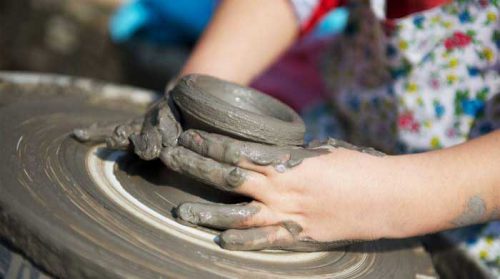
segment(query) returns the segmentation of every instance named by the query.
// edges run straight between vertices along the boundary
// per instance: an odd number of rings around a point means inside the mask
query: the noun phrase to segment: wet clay
[[[216,229],[239,228],[245,228],[245,222],[260,211],[260,208],[254,205],[250,205],[247,203],[233,204],[229,205],[225,204],[199,203],[185,203],[176,208],[176,213],[177,217],[192,224],[194,224]]]
[[[208,157],[220,162],[235,165],[244,160],[263,166],[272,165],[277,172],[283,172],[287,169],[299,165],[304,159],[322,155],[329,153],[329,149],[320,147],[313,149],[306,149],[299,147],[287,147],[273,146],[249,142],[241,141],[221,135],[208,133],[203,131],[195,130],[188,130],[182,134],[179,140],[179,144],[188,148],[203,156]]]
[[[136,154],[143,159],[148,160],[158,158],[163,147],[176,145],[178,137],[182,131],[181,119],[185,128],[199,128],[204,130],[228,135],[245,140],[281,146],[293,146],[303,144],[305,126],[301,118],[291,108],[271,97],[255,90],[208,76],[200,75],[190,75],[181,79],[171,92],[167,92],[164,97],[158,101],[149,109],[144,118],[139,132],[139,125],[132,125],[128,123],[106,127],[92,126],[86,129],[79,129],[74,131],[74,136],[82,141],[89,141],[98,142],[107,140],[110,148],[123,148],[132,142]]]
[[[150,160],[158,158],[162,149],[167,146],[176,146],[178,137],[182,132],[182,128],[178,120],[179,117],[170,95],[167,92],[164,97],[155,102],[147,112],[144,117],[135,118],[134,120],[119,124],[117,123],[107,125],[103,125],[96,123],[84,129],[75,129],[73,132],[74,137],[83,142],[106,142],[108,147],[112,149],[126,149],[132,144],[134,148],[134,152],[141,158],[145,160]]]
[[[465,208],[461,215],[456,218],[452,221],[452,224],[458,226],[465,226],[478,223],[485,220],[484,219],[486,212],[486,206],[484,200],[480,196],[476,195],[469,199]]]
[[[244,182],[247,175],[246,171],[234,166],[223,164],[209,158],[204,157],[186,148],[179,146],[174,147],[167,147],[163,149],[160,155],[161,161],[170,169],[182,174],[196,179],[204,183],[214,186],[219,189],[226,191],[232,191],[233,189],[238,187]]]
[[[330,146],[336,148],[343,148],[360,152],[379,157],[382,157],[386,155],[386,154],[375,149],[371,147],[362,147],[354,145],[344,141],[332,138],[329,138],[325,141],[315,141],[311,142],[308,146],[310,148],[315,148],[319,147]]]
[[[256,228],[252,228],[244,230],[230,229],[220,234],[220,245],[224,248],[230,250],[252,251],[255,250],[274,249],[305,252],[324,251],[328,251],[361,241],[346,240],[342,241],[322,242],[316,241],[309,237],[301,235],[302,227],[298,224],[292,221],[284,221],[277,225]]]
[[[243,161],[262,166],[272,166],[279,174],[298,165],[305,159],[330,153],[333,148],[343,148],[382,157],[384,154],[371,148],[359,147],[346,142],[330,138],[326,141],[310,143],[306,148],[295,145],[299,142],[283,136],[279,137],[273,136],[266,142],[274,145],[239,140],[224,135],[198,130],[189,130],[183,133],[177,117],[174,113],[176,109],[168,92],[165,97],[156,102],[145,115],[140,133],[121,133],[129,138],[133,145],[136,154],[148,161],[159,157],[169,169],[193,178],[222,190],[231,191],[243,184],[247,176],[247,171],[235,166]],[[259,208],[244,204],[231,205],[186,203],[176,209],[179,218],[196,225],[219,229],[230,229],[220,234],[220,243],[222,247],[234,250],[282,249],[300,251],[313,251],[326,250],[350,244],[356,241],[319,242],[301,234],[302,230],[300,225],[292,221],[284,221],[277,225],[243,230],[233,230],[245,228],[245,221],[259,212]],[[249,117],[254,120],[259,117],[267,117],[272,123],[273,117],[287,125],[289,133],[295,127],[288,122],[295,120],[287,111],[275,106],[276,112],[262,104],[259,93],[242,91],[249,95],[245,98],[237,97],[242,87],[204,76],[188,76],[180,81],[173,91],[173,97],[183,114],[185,125],[196,125],[205,121],[191,113],[196,104],[202,105],[196,112],[207,110],[208,114],[202,116],[217,119],[220,115],[231,116],[231,106],[235,107],[240,111],[233,111],[237,114],[253,113]],[[266,129],[260,129],[256,132],[246,129],[254,127],[241,126],[237,121],[232,127],[226,126],[231,121],[222,118],[223,125],[208,127],[208,130],[224,129],[222,133],[231,134],[231,129],[241,130],[244,135],[236,136],[258,141],[258,136],[266,136]],[[98,131],[101,135],[108,130],[89,129],[89,132]],[[218,104],[223,104],[219,111],[213,109]],[[256,109],[269,109],[267,113]],[[267,127],[276,131],[276,126]],[[191,103],[186,105],[189,98]]]
[[[139,117],[132,120],[124,122],[108,124],[100,123],[95,123],[86,128],[73,129],[73,136],[78,140],[82,142],[106,142],[109,147],[115,149],[126,149],[130,145],[129,136],[140,131],[142,126],[143,117]]]
[[[209,76],[199,75],[189,75],[179,80],[176,86],[172,91],[173,98],[181,113],[184,122],[183,124],[186,129],[198,129],[221,134],[249,141],[282,146],[292,146],[304,144],[305,125],[299,115],[286,105],[271,97],[255,90]]]
[[[276,225],[252,228],[252,217],[259,213],[260,209],[258,206],[246,203],[229,205],[225,204],[209,203],[185,203],[176,208],[176,216],[182,220],[193,224],[223,230],[227,230],[220,234],[219,243],[224,249],[249,251],[252,250],[275,249],[294,251],[323,251],[330,250],[361,241],[350,240],[326,242],[320,242],[302,234],[303,229],[299,224],[293,221],[283,221]]]
[[[163,147],[174,146],[177,144],[177,139],[182,132],[182,128],[175,114],[176,110],[169,93],[166,93],[164,97],[157,101],[145,115],[141,133],[131,135],[130,138],[134,146],[135,152],[138,156],[145,160],[150,160],[158,158]]]
[[[305,159],[327,154],[331,152],[331,148],[343,148],[360,152],[375,156],[385,156],[385,154],[370,147],[361,147],[353,145],[343,141],[330,138],[325,141],[311,144],[306,148],[291,146],[287,147],[273,146],[250,142],[240,141],[232,138],[217,134],[208,133],[204,131],[196,130],[188,130],[179,136],[179,144],[199,154],[213,159],[219,162],[235,165],[245,160],[258,165],[264,166],[271,165],[279,172],[283,172],[287,169],[297,166]]]
[[[180,146],[163,148],[160,158],[167,167],[175,171],[226,191],[231,191],[243,184],[248,174],[246,170],[236,166],[243,161],[262,166],[272,166],[278,173],[282,173],[291,168],[298,166],[303,160],[331,153],[333,148],[344,148],[376,156],[384,156],[384,154],[371,148],[358,147],[339,140],[331,139],[309,148],[272,146],[263,144],[241,141],[225,136],[197,130],[189,130],[182,133],[178,140]]]
[[[1,121],[2,142],[0,156],[7,160],[0,168],[1,187],[0,204],[0,236],[32,261],[57,278],[228,278],[242,277],[263,278],[287,278],[291,276],[307,278],[387,278],[388,273],[396,278],[415,278],[421,275],[433,275],[430,258],[417,242],[375,243],[363,243],[336,251],[324,252],[312,260],[296,261],[302,254],[262,252],[263,257],[288,257],[293,263],[266,261],[251,253],[230,253],[218,248],[208,249],[206,245],[198,245],[174,234],[161,230],[126,210],[127,204],[122,204],[110,199],[89,175],[88,160],[94,147],[67,137],[68,131],[102,121],[123,121],[135,118],[144,107],[136,103],[137,90],[113,86],[113,92],[129,93],[130,101],[119,106],[109,107],[116,99],[103,94],[105,87],[84,85],[80,91],[68,87],[67,81],[58,86],[56,78],[52,83],[43,87],[36,84],[20,94],[13,90],[0,87],[0,102],[15,96],[29,96],[18,102],[11,102],[0,109],[0,117],[10,121]],[[172,221],[171,210],[182,202],[242,202],[231,197],[167,169],[160,162],[141,160],[129,153],[117,152],[124,155],[114,166],[114,174],[126,191],[146,205]],[[85,94],[97,97],[99,101],[81,101]],[[57,92],[67,92],[63,99]],[[204,196],[210,190],[210,199]],[[110,163],[103,158],[102,164]],[[106,149],[109,154],[116,153]]]

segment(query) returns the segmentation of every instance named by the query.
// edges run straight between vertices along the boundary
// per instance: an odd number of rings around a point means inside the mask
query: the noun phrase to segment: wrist
[[[431,233],[465,225],[467,225],[463,222],[456,223],[457,218],[467,209],[469,201],[477,207],[484,207],[478,205],[476,196],[482,196],[480,187],[475,187],[466,183],[468,180],[459,160],[448,156],[448,151],[441,150],[431,152],[409,155],[391,156],[388,163],[393,171],[388,183],[393,193],[394,205],[388,208],[388,220],[389,226],[388,237],[395,238],[411,237]]]
[[[386,156],[386,173],[383,181],[386,195],[382,198],[384,211],[382,213],[383,219],[385,223],[385,228],[383,232],[385,238],[406,238],[433,232],[442,229],[443,222],[449,215],[449,209],[446,205],[454,198],[450,195],[445,194],[450,191],[446,189],[447,185],[443,185],[439,176],[439,163],[433,160],[422,154],[416,155]]]

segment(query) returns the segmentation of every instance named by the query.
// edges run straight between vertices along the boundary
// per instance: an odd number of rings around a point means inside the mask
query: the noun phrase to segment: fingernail
[[[179,149],[174,147],[173,148],[169,148],[167,147],[162,150],[160,154],[160,160],[171,170],[179,172],[181,163],[179,160]]]
[[[229,250],[240,250],[244,244],[245,240],[243,234],[238,230],[228,230],[220,234],[219,239],[219,245],[223,248]]]
[[[202,135],[197,131],[190,131],[190,133],[189,135],[191,139],[195,144],[200,145],[204,142]]]
[[[185,203],[187,204],[182,204],[176,208],[176,214],[179,218],[183,220],[191,223],[196,224],[199,222],[199,219],[196,213],[194,212],[193,211],[193,207],[189,204]]]
[[[235,188],[239,187],[244,182],[245,178],[244,172],[239,168],[237,166],[227,173],[225,179],[228,184],[229,185]]]
[[[130,141],[134,144],[134,152],[141,158],[145,160],[152,160],[157,158],[160,156],[161,148],[160,149],[161,143],[161,138],[155,129],[155,133],[148,136],[134,134],[129,137]]]

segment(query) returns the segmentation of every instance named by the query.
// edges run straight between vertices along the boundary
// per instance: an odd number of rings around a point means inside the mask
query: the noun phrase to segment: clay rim
[[[181,79],[172,91],[172,95],[176,105],[179,106],[186,128],[198,128],[220,133],[246,140],[275,145],[300,145],[304,144],[305,125],[302,119],[294,110],[275,98],[253,89],[205,75],[192,74]]]

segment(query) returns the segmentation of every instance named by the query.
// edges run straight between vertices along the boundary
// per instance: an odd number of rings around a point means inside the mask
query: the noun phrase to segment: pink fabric
[[[273,66],[254,81],[252,86],[277,98],[291,106],[299,112],[306,107],[322,100],[326,92],[318,67],[321,60],[321,56],[325,49],[328,41],[313,41],[306,35],[295,45],[277,62]],[[309,19],[302,19],[301,26],[301,33],[305,34],[320,20],[325,13],[339,5],[344,4],[345,0],[309,0],[316,5],[304,5],[314,10],[309,13],[311,15]],[[432,7],[448,1],[446,0],[426,0],[421,3],[417,1],[407,0],[401,2],[388,0],[390,14],[389,17],[396,16]],[[290,1],[296,10],[297,4],[301,1]]]
[[[252,87],[262,91],[282,101],[298,111],[323,99],[326,91],[318,68],[318,64],[326,46],[328,42],[319,40],[311,41],[306,39],[300,41],[295,45],[275,64],[252,83]]]

